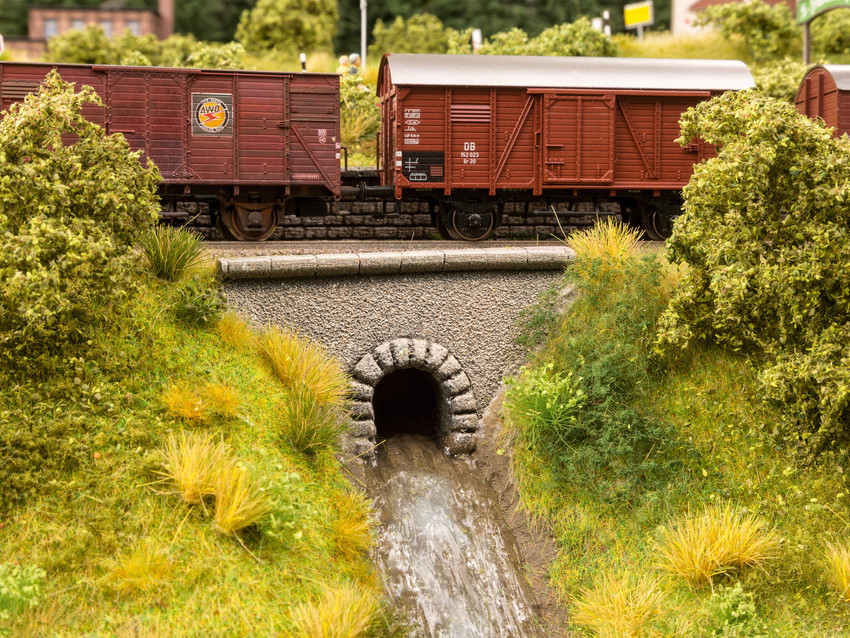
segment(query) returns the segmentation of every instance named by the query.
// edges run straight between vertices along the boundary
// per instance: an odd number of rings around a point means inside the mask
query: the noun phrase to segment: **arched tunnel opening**
[[[438,383],[431,374],[414,368],[393,371],[381,379],[374,390],[373,403],[376,431],[378,440],[382,440],[398,434],[415,434],[436,437],[439,423],[441,393]]]

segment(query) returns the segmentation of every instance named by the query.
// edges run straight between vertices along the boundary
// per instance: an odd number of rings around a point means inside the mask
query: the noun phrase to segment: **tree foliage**
[[[259,52],[275,50],[287,53],[311,52],[321,50],[330,50],[338,15],[336,0],[259,0],[254,8],[243,13],[236,32],[236,38],[248,51]]]
[[[570,56],[616,56],[617,48],[611,38],[592,28],[590,21],[583,17],[571,23],[556,25],[545,30],[536,37],[531,39],[522,29],[514,28],[507,32],[494,34],[482,46],[480,53],[485,54],[517,55]]]
[[[156,190],[160,174],[150,162],[144,168],[121,135],[106,135],[103,129],[80,115],[84,104],[102,104],[92,89],[86,86],[78,93],[54,71],[48,76],[37,94],[28,96],[23,103],[13,105],[0,124],[0,316],[0,353],[20,362],[47,353],[61,351],[62,344],[77,341],[100,310],[127,293],[136,234],[154,224],[158,214]],[[74,143],[65,143],[72,134]]]
[[[797,58],[785,58],[781,60],[768,62],[764,64],[751,64],[750,68],[757,88],[764,95],[791,103],[795,100],[799,85],[808,67]]]
[[[83,30],[72,30],[50,40],[48,44],[48,59],[53,62],[97,64],[124,64],[144,66],[194,67],[231,69],[240,67],[244,48],[238,43],[221,44],[200,42],[190,35],[174,35],[163,41],[159,40],[152,34],[137,36],[127,31],[113,39],[108,38],[99,25],[91,25]]]
[[[760,0],[750,2],[734,2],[710,6],[701,12],[695,22],[695,26],[713,25],[726,37],[743,45],[751,61],[760,62],[785,58],[795,53],[799,48],[799,31],[788,7],[784,3],[770,5]]]
[[[812,49],[816,55],[824,56],[843,55],[850,55],[850,11],[842,9],[831,11],[815,19],[811,24]]]
[[[761,363],[760,377],[767,397],[781,404],[785,416],[816,451],[831,441],[846,441],[850,432],[850,261],[850,140],[832,138],[831,131],[803,116],[789,104],[749,91],[728,93],[688,110],[682,117],[681,144],[698,137],[719,147],[718,156],[697,166],[684,192],[684,213],[677,221],[667,247],[671,260],[688,265],[687,275],[663,317],[658,346],[674,351],[697,339],[713,339],[733,349],[748,352]]]
[[[423,13],[412,16],[406,20],[399,15],[390,25],[385,25],[383,21],[379,19],[376,23],[372,33],[373,37],[373,43],[369,48],[369,55],[378,58],[385,53],[447,53],[449,44],[449,36],[442,23],[436,16],[428,13]]]

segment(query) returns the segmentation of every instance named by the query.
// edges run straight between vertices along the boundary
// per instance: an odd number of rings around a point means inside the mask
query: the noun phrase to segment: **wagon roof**
[[[382,66],[389,65],[392,82],[397,85],[410,86],[422,85],[451,86],[566,88],[608,89],[680,90],[736,90],[754,87],[751,73],[743,62],[726,60],[695,60],[587,57],[410,54],[391,54],[384,57]]]
[[[850,65],[819,65],[812,68],[806,75],[819,68],[825,69],[835,82],[836,86],[838,90],[850,90]]]

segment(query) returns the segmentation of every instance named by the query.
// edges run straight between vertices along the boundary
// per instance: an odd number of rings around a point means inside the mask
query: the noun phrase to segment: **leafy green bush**
[[[586,56],[616,56],[617,47],[611,38],[592,28],[590,21],[583,16],[574,22],[556,25],[545,30],[536,37],[530,39],[524,31],[518,28],[514,28],[507,32],[497,33],[492,36],[481,46],[480,54],[517,55]]]
[[[373,29],[373,43],[369,48],[369,55],[379,59],[384,53],[446,53],[448,49],[448,34],[439,18],[429,13],[417,13],[406,20],[401,16],[397,16],[395,20],[388,26],[379,18]]]
[[[204,250],[202,240],[198,235],[188,232],[184,229],[167,226],[158,226],[142,234],[139,242],[148,260],[151,271],[156,277],[168,281],[178,281],[186,274],[196,271],[202,264],[204,260]]]
[[[807,65],[795,58],[785,58],[778,61],[773,61],[762,64],[750,66],[756,86],[761,93],[769,97],[785,101],[793,104],[801,81],[807,69]]]
[[[850,349],[850,226],[850,140],[833,138],[828,130],[800,114],[791,105],[750,92],[730,92],[688,110],[682,117],[681,144],[699,136],[720,149],[718,156],[697,166],[684,192],[684,214],[677,221],[667,247],[671,261],[689,265],[685,276],[663,317],[658,342],[661,351],[670,353],[700,339],[711,339],[758,357],[765,396],[777,402],[787,420],[815,451],[832,441],[846,441],[850,432],[850,368],[846,365]]]
[[[202,43],[190,35],[175,34],[163,41],[150,34],[139,36],[126,31],[114,39],[109,39],[99,25],[90,25],[83,30],[70,30],[49,40],[47,57],[51,62],[153,66],[219,68],[227,69],[240,68],[244,48],[239,43]]]
[[[175,314],[178,319],[192,326],[201,326],[214,325],[221,317],[224,312],[226,305],[223,295],[216,281],[208,275],[200,275],[192,278],[182,283],[178,291],[178,298],[175,304]]]
[[[253,8],[243,13],[236,31],[236,39],[250,52],[260,52],[274,50],[295,55],[301,52],[311,52],[319,50],[330,50],[338,14],[337,3],[332,0],[259,0]]]
[[[35,608],[40,601],[42,586],[46,577],[45,571],[35,566],[22,567],[18,564],[12,565],[0,563],[0,620],[8,620],[21,613],[27,608]],[[0,633],[3,633],[2,627],[0,627]]]
[[[759,618],[752,593],[745,592],[740,582],[736,582],[734,586],[720,587],[713,592],[707,605],[705,622],[701,626],[697,635],[701,638],[766,638],[770,635],[764,622]]]
[[[380,112],[375,95],[364,86],[360,77],[353,75],[345,75],[340,78],[340,124],[342,144],[350,149],[367,139],[374,138],[380,128]]]
[[[75,94],[73,85],[64,82],[55,71],[50,73],[37,94],[28,96],[23,103],[13,105],[0,125],[0,316],[0,359],[15,360],[20,367],[26,359],[47,353],[60,354],[64,345],[81,339],[92,321],[106,312],[110,305],[126,296],[136,260],[133,249],[138,232],[152,226],[158,215],[156,190],[160,174],[150,162],[145,168],[120,134],[107,136],[102,128],[86,120],[80,113],[84,103],[101,104],[99,97],[88,86]],[[76,143],[63,145],[62,135],[76,135]]]
[[[698,26],[713,25],[727,38],[744,45],[751,61],[760,62],[784,58],[795,54],[799,47],[799,30],[788,6],[783,3],[770,5],[760,0],[750,2],[733,2],[710,6],[700,12],[694,24]]]
[[[812,49],[815,55],[825,56],[844,55],[850,55],[850,13],[843,11],[831,11],[816,18],[811,24]]]

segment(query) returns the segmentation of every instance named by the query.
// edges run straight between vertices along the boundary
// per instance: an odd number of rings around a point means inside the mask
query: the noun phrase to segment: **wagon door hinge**
[[[287,121],[278,121],[276,125],[278,128],[285,129],[290,127],[290,123]]]

